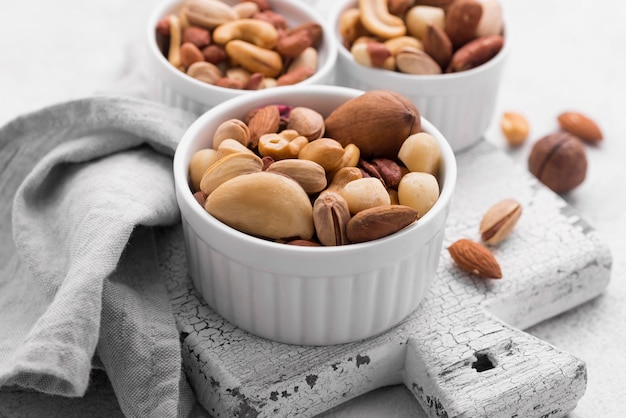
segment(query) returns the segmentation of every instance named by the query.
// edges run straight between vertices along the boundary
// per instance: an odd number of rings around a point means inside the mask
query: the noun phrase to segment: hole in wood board
[[[492,369],[495,367],[494,361],[486,354],[480,353],[475,353],[476,360],[472,363],[471,367],[477,371],[477,372],[481,372]]]

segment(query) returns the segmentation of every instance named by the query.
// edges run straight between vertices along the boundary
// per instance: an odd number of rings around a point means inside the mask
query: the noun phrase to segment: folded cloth
[[[87,388],[94,357],[103,363],[124,414],[131,417],[168,417],[189,415],[195,399],[183,373],[179,339],[166,288],[167,278],[159,268],[153,227],[178,228],[180,215],[176,202],[171,165],[177,143],[195,115],[141,99],[121,96],[99,95],[56,105],[16,118],[0,130],[0,387],[30,389],[61,396],[83,396]]]

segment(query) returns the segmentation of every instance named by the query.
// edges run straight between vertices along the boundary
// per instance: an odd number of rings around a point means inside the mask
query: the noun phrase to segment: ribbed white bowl
[[[349,50],[344,47],[342,38],[339,33],[339,20],[342,12],[348,8],[357,6],[356,0],[339,0],[336,6],[331,12],[329,20],[330,30],[338,49],[336,84],[363,90],[388,89],[399,92],[411,100],[418,108],[424,117],[440,130],[455,152],[468,148],[481,140],[493,118],[502,73],[509,50],[509,43],[505,42],[503,49],[491,60],[482,66],[463,72],[434,75],[412,75],[364,66],[356,62]]]
[[[433,135],[438,141],[442,150],[441,195],[434,207],[413,225],[393,235],[371,242],[334,247],[303,247],[280,244],[256,238],[232,229],[209,215],[195,200],[188,185],[188,164],[195,151],[210,146],[212,134],[220,123],[231,118],[242,118],[249,110],[272,103],[312,107],[326,115],[342,103],[363,93],[363,91],[334,86],[295,86],[277,88],[230,100],[207,111],[191,126],[182,139],[174,157],[174,173],[177,197],[181,212],[187,248],[189,273],[196,288],[208,305],[233,324],[256,335],[284,343],[312,345],[338,344],[374,336],[394,326],[417,308],[435,276],[441,252],[445,226],[456,181],[456,161],[452,150],[445,139],[429,122],[422,118],[423,130]]]
[[[148,19],[146,31],[146,40],[150,62],[150,75],[153,99],[170,106],[184,109],[199,115],[210,108],[231,98],[258,93],[256,91],[233,89],[211,85],[188,76],[171,65],[160,51],[156,43],[155,30],[158,21],[163,17],[178,10],[181,0],[165,0],[157,6]],[[330,35],[330,30],[327,23],[315,9],[301,1],[277,0],[270,0],[271,8],[285,17],[291,27],[310,21],[315,21],[321,24],[324,31],[324,35],[318,49],[318,68],[314,75],[303,81],[299,85],[324,84],[332,84],[334,80],[337,57],[337,47]],[[220,0],[229,4],[236,4],[239,0]]]

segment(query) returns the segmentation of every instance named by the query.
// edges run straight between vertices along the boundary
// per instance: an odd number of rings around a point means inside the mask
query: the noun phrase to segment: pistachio
[[[323,116],[319,112],[307,107],[294,107],[290,112],[287,124],[287,129],[292,129],[296,131],[301,135],[306,137],[310,141],[317,139],[323,136],[325,129]]]
[[[283,175],[262,171],[235,177],[221,184],[206,199],[205,208],[207,212],[222,222],[242,232],[255,236],[272,239],[283,240],[296,237],[307,240],[311,239],[314,233],[314,228],[311,203],[309,197],[297,182]]]
[[[273,162],[267,169],[268,172],[275,172],[284,174],[298,182],[305,191],[310,194],[319,192],[326,188],[327,184],[326,174],[324,168],[320,165],[313,161],[290,158]]]
[[[491,245],[495,245],[501,242],[510,235],[520,217],[522,212],[522,208],[520,203],[514,199],[505,199],[495,204],[486,212],[481,221],[479,228],[482,240],[486,243]]]
[[[189,165],[189,172],[190,184],[194,192],[200,190],[200,182],[205,171],[218,159],[216,150],[207,148],[196,151],[191,157]]]
[[[261,171],[263,164],[261,158],[252,153],[233,153],[219,159],[208,168],[204,173],[200,182],[200,188],[206,195],[210,195],[218,186],[230,179],[241,175]]]
[[[340,194],[332,192],[323,192],[315,201],[313,207],[313,218],[316,232],[318,239],[322,245],[329,246],[345,245],[349,243],[346,232],[347,224],[351,217],[347,202]]]
[[[232,139],[236,140],[247,147],[250,140],[250,132],[248,126],[240,120],[236,119],[230,119],[221,123],[216,130],[213,136],[212,145],[214,149],[218,149],[221,142],[225,139]]]

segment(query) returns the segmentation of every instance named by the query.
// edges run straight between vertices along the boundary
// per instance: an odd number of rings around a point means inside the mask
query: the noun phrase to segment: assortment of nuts
[[[556,193],[566,193],[576,188],[585,180],[588,166],[585,148],[582,143],[596,144],[603,140],[603,134],[597,123],[583,113],[575,111],[564,111],[557,116],[557,120],[560,130],[545,135],[536,141],[533,145],[528,158],[528,167],[530,172],[545,185]],[[528,136],[529,128],[529,123],[521,114],[514,112],[504,112],[500,120],[500,126],[504,137],[510,146],[516,147],[522,145]]]
[[[343,11],[340,16],[338,29],[344,45],[352,54],[355,60],[362,65],[410,74],[437,74],[464,71],[482,65],[497,55],[504,45],[502,8],[499,0],[359,0],[356,5]]]
[[[314,74],[318,66],[318,47],[323,35],[323,28],[319,23],[312,21],[305,22],[293,27],[289,26],[286,18],[273,10],[267,0],[247,0],[231,5],[219,0],[183,0],[178,11],[162,18],[155,29],[157,44],[161,52],[175,68],[198,80],[221,87],[239,89],[255,90],[281,85],[291,85],[301,82]]]
[[[254,109],[240,119],[230,119],[219,124],[212,137],[212,148],[199,150],[192,156],[189,166],[189,183],[195,197],[207,212],[222,222],[242,232],[262,238],[295,245],[332,246],[370,241],[390,235],[410,225],[427,213],[439,198],[440,191],[439,176],[441,153],[437,140],[421,129],[420,113],[414,105],[400,94],[385,90],[373,90],[349,100],[324,117],[313,108],[273,104]]]

